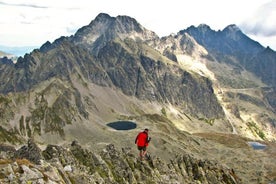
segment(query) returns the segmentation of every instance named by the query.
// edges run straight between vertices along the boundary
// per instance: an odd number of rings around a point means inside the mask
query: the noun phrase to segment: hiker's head
[[[149,130],[146,128],[145,127],[144,132],[148,133]]]

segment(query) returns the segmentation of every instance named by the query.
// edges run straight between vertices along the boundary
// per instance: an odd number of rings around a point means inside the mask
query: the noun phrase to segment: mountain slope
[[[213,183],[217,182],[222,183],[238,183],[239,179],[235,174],[233,170],[229,169],[207,160],[198,160],[188,155],[180,155],[170,162],[169,164],[157,158],[149,158],[147,162],[136,159],[131,149],[123,147],[122,151],[116,149],[114,145],[110,144],[105,147],[100,153],[83,148],[77,141],[73,141],[71,144],[64,147],[56,145],[47,145],[46,149],[42,151],[33,141],[29,140],[26,145],[17,150],[10,146],[0,145],[0,149],[5,150],[5,153],[11,153],[16,156],[5,158],[5,162],[1,162],[0,165],[3,169],[0,181],[6,183],[7,181],[11,182],[68,183],[153,183],[198,182]],[[9,177],[4,176],[9,173]]]
[[[266,49],[257,42],[244,35],[236,25],[229,25],[222,31],[217,32],[212,30],[209,26],[205,25],[201,25],[197,27],[192,26],[179,32],[179,34],[187,33],[193,37],[200,45],[204,46],[208,52],[210,56],[215,58],[218,62],[225,62],[226,64],[235,66],[239,71],[246,70],[251,72],[257,76],[260,77],[263,82],[270,86],[276,86],[275,80],[274,71],[276,63],[275,62],[275,52],[268,48]],[[266,52],[266,54],[262,53]]]
[[[9,76],[10,80],[3,80],[1,87],[1,92],[5,94],[13,92],[26,92],[30,95],[35,95],[36,100],[30,99],[30,107],[27,114],[22,114],[23,120],[19,114],[15,121],[20,122],[21,120],[26,127],[30,126],[34,130],[30,136],[34,134],[42,135],[49,130],[57,132],[62,136],[64,133],[63,126],[70,124],[76,121],[72,116],[79,114],[81,119],[88,119],[94,112],[89,112],[87,104],[89,100],[92,105],[94,103],[93,94],[89,91],[83,94],[84,89],[89,90],[89,86],[93,84],[116,89],[120,89],[124,95],[137,98],[137,100],[147,101],[154,103],[160,103],[160,109],[172,105],[179,111],[196,118],[216,119],[224,117],[222,109],[213,93],[212,84],[209,79],[188,72],[143,43],[149,39],[156,39],[155,35],[138,24],[134,19],[123,17],[112,18],[105,14],[101,14],[87,27],[83,28],[77,32],[75,36],[67,38],[63,37],[57,40],[52,44],[46,43],[38,50],[24,56],[24,58],[19,58],[16,64],[12,65],[2,64],[1,73]],[[106,38],[103,45],[99,47],[97,39],[86,39],[87,37],[94,38],[98,29],[102,30],[100,37]],[[66,107],[69,112],[61,112],[57,109]],[[98,48],[97,53],[92,53],[90,48]],[[133,40],[133,35],[138,35],[139,41]],[[56,90],[61,91],[58,93],[48,93]],[[80,34],[83,38],[81,42],[75,41],[80,39]],[[56,130],[50,128],[56,125]],[[86,31],[92,29],[97,31]],[[52,124],[49,129],[48,124]],[[160,110],[155,111],[160,113]],[[104,35],[111,35],[110,37]]]
[[[133,138],[137,132],[147,126],[152,132],[153,140],[151,144],[152,155],[158,155],[166,160],[170,160],[173,153],[181,153],[194,154],[200,158],[207,158],[217,159],[224,164],[231,166],[244,181],[249,181],[248,177],[255,177],[259,171],[260,165],[251,163],[249,159],[255,159],[254,153],[246,143],[250,138],[263,141],[275,140],[275,109],[273,83],[273,74],[269,72],[266,78],[262,77],[265,73],[259,69],[259,59],[266,59],[268,63],[265,68],[274,64],[275,58],[274,52],[268,49],[264,50],[259,44],[249,39],[234,26],[229,26],[225,30],[217,32],[213,31],[206,25],[202,25],[197,28],[191,27],[174,35],[160,38],[153,32],[146,29],[134,19],[126,16],[111,17],[106,14],[99,14],[90,24],[79,29],[76,34],[69,37],[61,37],[52,43],[47,42],[39,48],[19,59],[15,64],[8,60],[0,59],[0,97],[1,127],[0,132],[3,136],[2,142],[8,142],[20,144],[29,138],[33,138],[42,144],[60,144],[77,139],[84,145],[92,146],[97,150],[110,143],[124,147],[133,145]],[[138,128],[134,130],[117,131],[107,126],[109,122],[120,121],[134,121]],[[248,165],[239,167],[239,162],[248,159]],[[243,173],[247,166],[255,168],[248,173]],[[224,158],[221,154],[229,151],[233,154],[228,154],[229,158]],[[272,178],[267,170],[262,176]],[[251,154],[248,158],[244,150]],[[267,159],[261,161],[267,164]]]
[[[208,25],[201,25],[197,28],[192,26],[186,30],[182,30],[176,35],[171,35],[167,37],[163,37],[160,41],[149,42],[149,44],[159,51],[164,55],[177,63],[186,70],[207,77],[212,81],[214,92],[219,100],[228,121],[233,128],[233,132],[249,136],[258,136],[255,131],[251,132],[252,128],[248,127],[251,121],[257,124],[258,130],[261,129],[268,134],[267,137],[274,137],[275,129],[273,125],[275,120],[275,111],[272,99],[268,96],[266,91],[270,90],[270,94],[274,93],[273,87],[267,89],[267,86],[273,86],[274,76],[272,71],[275,65],[275,56],[271,54],[268,59],[269,54],[258,57],[264,49],[261,45],[244,35],[235,25],[230,25],[222,31],[212,31]],[[255,57],[259,58],[253,61]],[[265,65],[264,63],[270,63]]]

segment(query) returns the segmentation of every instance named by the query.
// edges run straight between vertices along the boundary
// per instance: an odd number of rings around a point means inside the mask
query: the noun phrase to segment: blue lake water
[[[264,144],[262,144],[258,142],[248,142],[249,145],[252,146],[253,149],[258,150],[262,150],[266,148],[266,145]]]
[[[128,130],[135,129],[137,126],[137,124],[133,122],[129,121],[115,121],[117,122],[112,122],[107,124],[107,126],[108,126],[114,129],[119,130]]]

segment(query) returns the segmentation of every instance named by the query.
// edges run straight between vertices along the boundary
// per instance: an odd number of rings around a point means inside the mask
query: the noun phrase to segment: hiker
[[[144,131],[139,133],[136,138],[135,140],[135,144],[137,144],[137,147],[140,152],[139,153],[140,159],[143,160],[146,155],[147,152],[146,151],[148,145],[151,139],[148,135],[149,130],[147,129],[148,128],[144,129]]]

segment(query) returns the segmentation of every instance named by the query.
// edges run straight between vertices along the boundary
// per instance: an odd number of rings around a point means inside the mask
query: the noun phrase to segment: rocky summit
[[[5,183],[254,183],[276,183],[276,119],[275,86],[276,52],[261,45],[247,36],[235,25],[229,25],[224,30],[214,31],[207,25],[191,26],[176,33],[161,38],[152,31],[145,28],[136,19],[126,16],[113,17],[102,12],[87,25],[81,28],[73,36],[57,38],[53,43],[47,42],[40,47],[14,61],[6,57],[0,58],[0,161],[1,173],[0,182]],[[148,148],[149,160],[139,161],[138,151],[134,142],[136,135],[146,127],[152,139]],[[119,128],[108,126],[115,123]],[[129,128],[128,123],[134,125]],[[253,145],[262,145],[261,148]]]

